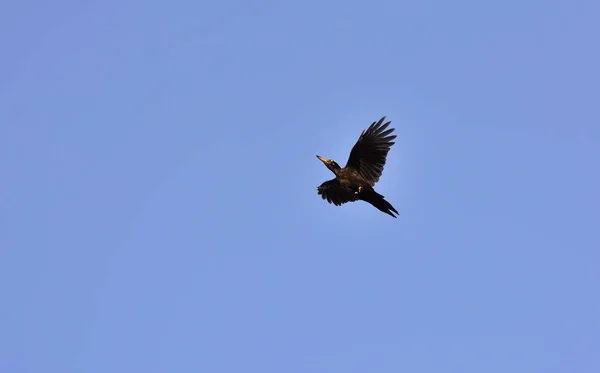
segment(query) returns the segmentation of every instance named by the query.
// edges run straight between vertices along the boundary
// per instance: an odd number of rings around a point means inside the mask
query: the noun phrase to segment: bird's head
[[[333,172],[333,173],[337,174],[337,170],[341,169],[340,168],[340,167],[334,160],[328,159],[325,158],[318,155],[317,154],[317,158],[323,162],[327,168]]]

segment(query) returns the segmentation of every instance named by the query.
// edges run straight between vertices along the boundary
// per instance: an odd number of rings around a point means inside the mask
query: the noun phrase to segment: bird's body
[[[371,204],[386,214],[396,217],[392,212],[399,214],[390,203],[385,201],[384,197],[375,191],[373,187],[380,178],[386,161],[387,154],[394,143],[392,141],[397,135],[390,135],[394,129],[385,130],[391,122],[383,123],[385,116],[377,122],[373,122],[366,131],[362,132],[357,142],[352,149],[346,166],[342,168],[334,161],[317,156],[337,177],[321,184],[317,189],[319,195],[324,199],[337,206],[350,202],[362,200]]]

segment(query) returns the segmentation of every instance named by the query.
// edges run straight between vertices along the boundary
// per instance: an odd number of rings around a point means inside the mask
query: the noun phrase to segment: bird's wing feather
[[[341,205],[345,203],[355,201],[359,199],[354,193],[354,191],[344,185],[340,184],[339,180],[334,178],[323,183],[317,188],[318,194],[322,196],[323,199],[337,206]]]
[[[352,149],[346,167],[355,169],[372,187],[379,180],[383,171],[387,155],[391,147],[395,142],[391,141],[396,138],[396,135],[390,135],[395,128],[387,129],[391,121],[384,123],[385,115],[377,122],[373,122],[368,129],[362,132],[357,142]]]

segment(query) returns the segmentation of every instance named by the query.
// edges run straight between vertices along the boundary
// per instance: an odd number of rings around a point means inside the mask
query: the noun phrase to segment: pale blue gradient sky
[[[253,1],[203,2],[107,1],[7,2],[0,7],[0,196],[0,372],[76,372],[342,372],[579,373],[600,371],[600,111],[599,5],[592,1],[452,1],[297,2]],[[361,131],[384,114],[392,121],[398,136],[377,189],[401,212],[396,220],[361,202],[334,208],[319,198],[315,188],[333,175],[315,158],[316,153],[343,163]]]

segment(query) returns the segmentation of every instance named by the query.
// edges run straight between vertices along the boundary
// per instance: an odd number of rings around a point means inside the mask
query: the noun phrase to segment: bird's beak
[[[318,155],[317,154],[317,158],[323,162],[323,163],[327,163],[327,159],[324,158]]]

